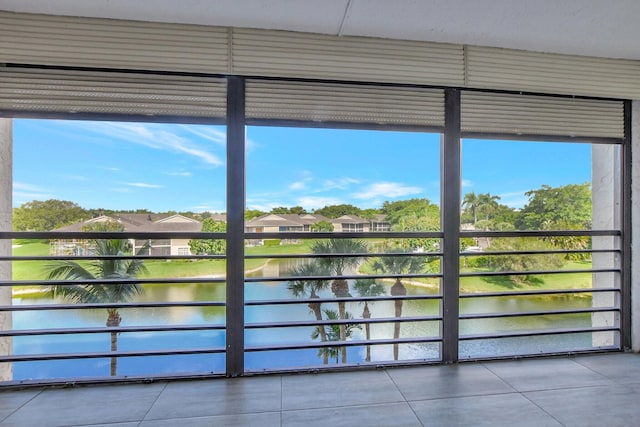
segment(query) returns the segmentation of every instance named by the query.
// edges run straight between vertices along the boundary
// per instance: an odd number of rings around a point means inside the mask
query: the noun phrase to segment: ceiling
[[[36,13],[138,20],[286,30],[321,33],[346,36],[351,35],[442,42],[512,48],[539,51],[640,60],[640,0],[634,0],[0,0],[0,10]]]

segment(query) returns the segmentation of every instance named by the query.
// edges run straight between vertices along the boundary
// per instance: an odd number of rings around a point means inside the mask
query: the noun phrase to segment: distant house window
[[[390,224],[386,223],[374,222],[372,224],[372,231],[377,232],[385,232],[390,231]]]
[[[364,230],[364,225],[362,224],[342,224],[343,233],[344,232],[363,232]]]

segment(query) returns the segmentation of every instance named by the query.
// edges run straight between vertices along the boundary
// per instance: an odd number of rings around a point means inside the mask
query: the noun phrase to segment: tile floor
[[[17,426],[101,426],[126,427],[175,426],[183,427],[202,426],[323,426],[385,426],[640,426],[640,354],[612,353],[575,357],[470,363],[448,366],[433,366],[336,373],[280,375],[241,378],[162,382],[147,384],[81,386],[73,388],[34,388],[17,391],[0,391],[0,427]]]

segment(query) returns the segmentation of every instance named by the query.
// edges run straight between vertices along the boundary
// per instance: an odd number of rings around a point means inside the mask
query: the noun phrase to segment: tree
[[[491,261],[495,271],[506,272],[523,272],[550,269],[557,269],[563,266],[564,262],[564,257],[560,254],[551,254],[526,254],[496,255],[491,257]],[[542,251],[554,248],[551,244],[540,238],[529,238],[520,237],[516,238],[506,238],[494,239],[490,247],[490,251]],[[530,275],[512,275],[508,277],[516,285],[522,285],[535,279]]]
[[[360,216],[362,211],[361,209],[353,205],[349,204],[340,204],[338,205],[329,205],[314,211],[315,214],[322,215],[328,218],[333,219],[340,217],[344,215],[351,215]]]
[[[360,297],[369,297],[378,296],[384,294],[385,290],[384,286],[382,284],[376,283],[374,279],[361,279],[355,281],[354,288]],[[362,315],[363,319],[370,319],[371,315],[368,302],[364,300],[364,307]],[[371,338],[370,333],[370,324],[365,322],[365,337],[368,342]],[[371,361],[371,346],[367,343],[366,350],[366,355],[365,359],[367,362]]]
[[[500,196],[491,195],[489,192],[484,194],[479,194],[477,197],[477,210],[483,212],[485,216],[485,220],[489,221],[498,208],[498,204],[497,201],[500,200]]]
[[[244,217],[246,221],[247,221],[265,214],[266,212],[260,210],[254,209],[246,209],[245,212]]]
[[[332,232],[334,229],[334,225],[329,222],[324,220],[313,224],[309,227],[312,232]]]
[[[329,325],[325,341],[342,341],[343,330],[346,338],[350,338],[352,336],[355,329],[361,329],[360,325],[348,323],[347,324],[335,325]],[[340,347],[327,347],[324,346],[319,349],[318,354],[328,361],[328,357],[335,358],[336,364],[340,363],[339,362]],[[351,319],[353,318],[351,314],[347,312],[341,317],[335,310],[325,309],[324,312],[328,320]],[[319,337],[322,329],[317,328],[311,333],[311,338],[315,340]],[[344,354],[346,347],[342,347],[343,357],[343,363],[347,362],[346,361]]]
[[[404,255],[397,255],[395,256],[387,256],[378,258],[373,264],[373,268],[378,271],[388,274],[397,275],[396,280],[390,291],[392,296],[406,296],[407,292],[406,288],[400,279],[402,275],[421,273],[425,268],[425,258],[421,257]],[[394,301],[395,313],[395,317],[399,319],[402,315],[403,299],[398,299]],[[394,339],[398,339],[400,335],[400,322],[394,322]],[[398,360],[399,354],[399,347],[396,342],[394,345],[394,360]],[[396,250],[392,252],[400,252]]]
[[[224,254],[226,251],[226,241],[223,239],[210,239],[206,240],[190,240],[189,245],[191,252],[197,255],[203,255]],[[217,221],[212,218],[206,218],[202,224],[202,232],[211,232],[222,233],[227,231],[227,223],[223,221]]]
[[[79,304],[96,303],[120,303],[127,302],[144,291],[138,283],[118,283],[118,280],[126,280],[131,279],[146,271],[146,267],[140,259],[102,259],[83,264],[73,261],[59,261],[46,267],[48,280],[78,281],[80,283],[69,285],[52,285],[49,290],[53,297],[60,297]],[[102,239],[93,241],[96,256],[122,256],[128,243],[126,239],[118,239],[106,240]],[[119,328],[122,319],[117,308],[108,308],[106,326],[110,328]],[[116,352],[118,348],[117,337],[119,332],[111,331],[111,351]],[[110,369],[111,376],[115,376],[117,372],[117,357],[113,356],[111,360]],[[108,280],[110,283],[91,283],[95,280]]]
[[[472,192],[465,194],[462,203],[462,207],[466,210],[470,211],[473,218],[473,223],[474,225],[478,222],[477,215],[477,210],[479,203],[479,199],[475,192]]]
[[[308,277],[321,276],[325,276],[328,274],[326,268],[316,260],[299,265],[293,270],[293,275],[301,277],[289,282],[288,289],[295,297],[309,297],[309,299],[319,299],[318,292],[327,289],[329,285],[329,280],[322,280],[308,279]],[[308,306],[311,312],[315,314],[316,320],[321,321],[323,320],[322,316],[321,303],[315,302],[310,302]],[[324,325],[317,325],[316,330],[322,342],[327,341],[326,329]],[[326,352],[322,354],[324,364],[328,364],[328,355]]]
[[[275,214],[295,214],[300,215],[305,214],[308,212],[301,206],[295,206],[290,208],[284,207],[274,207],[271,211],[270,213]]]
[[[313,244],[311,249],[314,254],[336,254],[336,257],[319,258],[317,261],[333,275],[336,276],[343,276],[347,269],[356,268],[362,260],[363,256],[338,256],[342,254],[363,254],[367,252],[367,246],[364,242],[353,239],[331,239],[318,241]],[[331,290],[336,298],[344,298],[351,297],[348,282],[344,279],[338,277],[333,280],[331,286]],[[345,319],[346,308],[344,300],[338,303],[340,319]],[[345,325],[339,325],[341,342],[346,340],[346,332]],[[346,347],[342,347],[342,362],[346,364],[347,358]]]
[[[530,191],[524,194],[530,199],[521,211],[516,221],[517,229],[528,229],[537,230],[544,229],[545,223],[560,223],[582,229],[587,229],[591,228],[592,212],[592,196],[590,183],[573,184],[557,187],[552,187],[544,184],[540,189]]]
[[[387,201],[383,203],[382,211],[394,231],[438,231],[440,228],[440,210],[438,206],[432,203],[427,198],[415,198],[413,199],[403,200],[391,202]],[[439,242],[439,239],[423,238],[410,238],[406,240],[406,245],[414,249],[427,249],[436,247]]]
[[[45,201],[33,201],[25,203],[13,210],[13,226],[16,231],[48,231],[77,222],[89,217],[88,212],[74,202],[54,199],[50,199]]]

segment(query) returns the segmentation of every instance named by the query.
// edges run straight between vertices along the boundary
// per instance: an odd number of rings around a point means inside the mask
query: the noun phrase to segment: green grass
[[[531,290],[571,289],[591,287],[592,273],[586,273],[542,275],[536,276],[533,280],[520,284],[516,283],[507,276],[493,277],[465,277],[460,279],[460,293],[497,292]],[[148,260],[144,262],[148,272],[144,277],[157,278],[177,278],[207,276],[224,276],[226,269],[226,264],[224,260]],[[267,262],[270,255],[291,254],[306,254],[311,253],[312,240],[303,240],[298,244],[271,246],[259,246],[245,248],[245,255],[264,255],[268,258],[245,259],[245,271],[251,271],[261,267]],[[13,280],[39,280],[44,278],[44,265],[42,261],[13,261]],[[45,256],[49,254],[49,244],[41,242],[27,243],[13,250],[13,256]],[[566,270],[591,269],[591,262],[569,262],[562,268]],[[38,286],[21,287],[15,286],[13,292],[41,292],[42,288]],[[487,269],[462,269],[461,272],[488,271]],[[373,273],[367,265],[361,268],[363,273]],[[431,279],[417,279],[417,282],[436,283]]]

